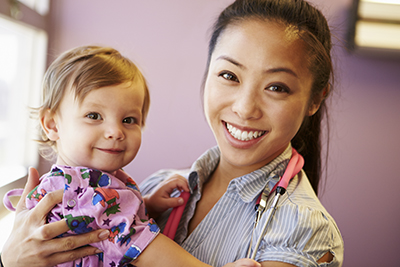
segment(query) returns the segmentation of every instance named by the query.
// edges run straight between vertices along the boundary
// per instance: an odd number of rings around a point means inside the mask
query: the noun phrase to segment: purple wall
[[[139,182],[158,169],[189,167],[196,158],[215,142],[203,116],[199,94],[206,58],[208,31],[215,17],[232,0],[198,0],[194,1],[176,0],[149,0],[145,1],[123,0],[116,1],[74,0],[70,1],[52,1],[52,30],[50,38],[50,52],[51,56],[78,45],[89,44],[109,45],[115,47],[139,65],[147,79],[150,87],[152,100],[147,126],[144,132],[142,147],[136,159],[126,169]],[[345,266],[399,266],[397,257],[400,235],[400,195],[396,189],[400,188],[399,174],[396,170],[399,159],[400,143],[397,138],[400,128],[400,60],[372,58],[350,55],[342,47],[347,25],[351,0],[326,1],[322,0],[312,0],[327,16],[336,38],[336,91],[331,104],[331,144],[329,162],[328,179],[321,198],[328,211],[335,217],[345,241]]]

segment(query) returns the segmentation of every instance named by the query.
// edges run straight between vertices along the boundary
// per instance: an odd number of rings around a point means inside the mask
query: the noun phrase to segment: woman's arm
[[[96,248],[85,245],[107,239],[109,233],[108,230],[98,230],[85,234],[53,239],[55,237],[69,230],[65,221],[61,221],[49,224],[45,224],[47,214],[56,204],[61,202],[63,194],[62,190],[49,193],[41,200],[35,208],[28,210],[25,205],[25,199],[27,195],[39,182],[39,175],[36,169],[30,167],[28,180],[20,200],[17,205],[14,226],[1,254],[2,263],[5,267],[22,266],[53,266],[57,264],[81,258],[88,255],[92,255],[101,252]]]

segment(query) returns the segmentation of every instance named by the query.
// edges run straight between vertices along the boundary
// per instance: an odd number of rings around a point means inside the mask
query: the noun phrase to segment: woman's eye
[[[289,91],[289,90],[286,86],[278,85],[273,85],[269,86],[265,89],[270,91],[279,92],[288,93]]]
[[[222,73],[218,76],[220,76],[227,80],[237,82],[239,81],[237,77],[233,73],[227,72],[223,72],[225,73]]]
[[[133,117],[128,117],[123,119],[123,123],[129,124],[133,124],[137,122],[137,120]]]
[[[100,114],[96,113],[90,113],[85,116],[88,118],[94,120],[101,120],[102,118]]]

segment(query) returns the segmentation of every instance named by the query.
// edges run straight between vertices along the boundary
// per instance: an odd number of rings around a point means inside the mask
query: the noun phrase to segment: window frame
[[[49,11],[47,14],[43,15],[28,7],[24,4],[16,0],[0,0],[0,16],[4,17],[11,21],[20,22],[26,25],[31,26],[37,29],[41,30],[45,32],[47,36],[47,44],[46,51],[49,46]],[[21,187],[25,184],[26,178],[26,174],[24,176],[16,179],[7,184],[0,187],[0,220],[6,217],[10,217],[9,214],[2,204],[3,198],[6,192],[14,188]],[[48,59],[47,56],[44,60],[46,67],[47,65]],[[0,252],[2,245],[3,240],[0,240]],[[4,236],[3,239],[8,237]],[[49,5],[52,3],[49,1]],[[39,166],[33,166],[37,168]],[[10,227],[13,225],[11,223]]]
[[[0,13],[12,19],[17,20],[24,23],[45,31],[45,32],[49,33],[49,13],[45,15],[42,15],[28,7],[24,4],[16,0],[0,0]],[[49,3],[50,6],[50,0]]]

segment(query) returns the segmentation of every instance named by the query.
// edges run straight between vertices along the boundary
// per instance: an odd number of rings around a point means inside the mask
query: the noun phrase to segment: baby
[[[49,192],[64,188],[63,201],[48,214],[48,222],[65,220],[70,230],[67,234],[79,234],[102,228],[108,229],[110,233],[107,240],[92,245],[101,249],[103,253],[66,263],[61,266],[126,266],[132,264],[139,266],[181,266],[208,266],[195,258],[171,240],[161,234],[159,228],[153,219],[148,218],[143,200],[138,187],[132,178],[121,169],[134,159],[141,145],[141,134],[149,107],[150,100],[149,93],[144,77],[134,64],[113,48],[95,46],[82,46],[65,52],[52,63],[45,74],[43,86],[43,104],[36,110],[41,126],[42,144],[49,149],[41,151],[48,157],[56,154],[56,162],[51,168],[50,172],[42,176],[40,185],[29,194],[27,200],[27,208],[32,208]],[[152,194],[150,203],[157,203],[157,207],[149,207],[149,210],[164,210],[171,207],[162,196],[170,193],[172,189],[189,192],[186,180],[174,178],[159,187],[159,194]],[[224,266],[259,266],[259,264],[249,259],[242,259]]]

